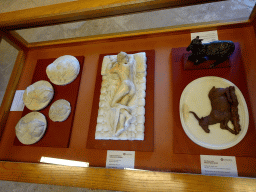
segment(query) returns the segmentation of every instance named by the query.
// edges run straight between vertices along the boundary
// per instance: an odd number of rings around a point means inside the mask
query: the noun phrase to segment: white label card
[[[191,40],[192,40],[198,36],[199,36],[199,39],[203,39],[202,43],[205,43],[218,40],[218,34],[216,29],[215,31],[199,32],[195,33],[191,33]]]
[[[121,169],[126,168],[130,168],[134,169],[135,157],[135,151],[116,151],[108,150],[107,153],[106,167],[109,168],[117,168]]]
[[[10,111],[22,111],[24,110],[24,106],[23,99],[24,90],[16,90],[14,98],[12,104]]]
[[[200,155],[201,163],[201,171],[203,175],[220,176],[230,176],[237,177],[238,175],[237,167],[236,162],[236,158],[233,156],[220,156],[204,155]]]

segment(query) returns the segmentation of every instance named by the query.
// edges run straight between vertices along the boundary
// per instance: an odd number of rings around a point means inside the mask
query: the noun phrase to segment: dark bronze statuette
[[[196,38],[192,40],[190,44],[187,48],[186,50],[188,51],[192,51],[191,55],[187,58],[191,61],[194,62],[194,65],[198,65],[208,60],[215,60],[217,61],[210,66],[212,68],[223,62],[228,59],[230,55],[234,52],[235,48],[234,42],[230,41],[215,41],[208,43],[202,43],[203,39],[199,39],[198,35]]]

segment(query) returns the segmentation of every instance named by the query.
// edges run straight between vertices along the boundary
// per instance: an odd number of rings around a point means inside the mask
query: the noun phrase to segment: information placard
[[[199,36],[199,39],[203,39],[202,43],[205,43],[218,40],[218,35],[217,30],[215,30],[213,31],[199,32],[195,33],[191,33],[191,40],[192,40],[198,36]]]
[[[200,155],[201,163],[201,172],[203,175],[220,176],[230,176],[237,177],[238,175],[236,160],[234,156],[220,156],[204,155]]]
[[[16,90],[14,98],[12,104],[10,111],[22,111],[24,110],[24,106],[23,99],[24,90]]]
[[[109,168],[117,168],[121,169],[126,168],[130,168],[134,169],[135,155],[135,151],[118,151],[108,150],[107,153],[106,167]]]

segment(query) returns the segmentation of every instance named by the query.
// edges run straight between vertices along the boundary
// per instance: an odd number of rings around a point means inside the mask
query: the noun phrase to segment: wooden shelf
[[[201,192],[210,191],[240,191],[253,192],[256,188],[256,180],[247,178],[236,178],[224,177],[208,176],[172,173],[156,172],[136,170],[123,170],[99,168],[83,168],[62,166],[41,164],[17,163],[5,162],[0,162],[0,173],[1,171],[0,179],[4,180],[26,182],[46,184],[80,187],[84,187],[92,189],[103,189],[123,191],[197,191]]]

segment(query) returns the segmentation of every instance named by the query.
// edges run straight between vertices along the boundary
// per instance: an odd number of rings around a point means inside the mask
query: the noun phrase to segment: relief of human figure
[[[118,136],[128,128],[132,119],[132,115],[130,113],[129,104],[133,97],[134,97],[136,89],[134,83],[134,67],[135,61],[133,57],[129,59],[128,55],[124,52],[120,52],[117,56],[117,61],[109,71],[109,73],[116,73],[120,79],[121,83],[116,91],[114,96],[111,102],[110,106],[117,109],[115,117],[114,128],[115,136]]]
[[[98,114],[95,135],[95,139],[99,139],[128,140],[144,140],[145,107],[146,74],[146,52],[141,52],[133,54],[128,54],[124,52],[121,52],[116,55],[110,55],[104,56],[101,70],[102,80]]]

